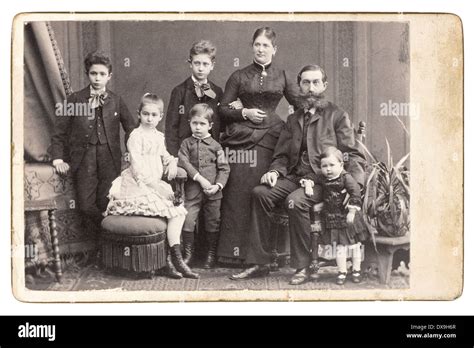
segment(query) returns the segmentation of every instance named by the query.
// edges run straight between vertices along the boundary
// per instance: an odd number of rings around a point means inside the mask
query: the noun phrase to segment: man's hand
[[[245,109],[245,114],[248,120],[255,124],[261,124],[263,121],[267,116],[266,112],[256,108],[252,109]]]
[[[62,175],[66,175],[68,172],[70,168],[70,166],[65,162],[61,162],[63,163],[59,163],[54,166],[56,171],[56,172]]]
[[[219,191],[220,188],[219,185],[212,185],[207,189],[205,189],[203,190],[206,195],[211,196],[215,194]]]
[[[265,173],[262,177],[260,181],[261,184],[269,185],[270,187],[274,187],[276,183],[278,178],[278,174],[274,171],[270,171],[270,172]]]

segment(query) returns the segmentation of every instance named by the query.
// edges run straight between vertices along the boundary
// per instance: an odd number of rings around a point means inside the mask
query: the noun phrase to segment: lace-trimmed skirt
[[[183,205],[175,206],[172,200],[168,199],[163,195],[146,186],[140,185],[135,181],[130,172],[125,170],[122,175],[113,181],[112,186],[109,192],[109,203],[103,216],[112,215],[128,215],[151,216],[158,216],[166,218],[170,218],[187,214],[187,212]],[[161,185],[171,192],[172,192],[171,186],[164,182],[160,182]]]

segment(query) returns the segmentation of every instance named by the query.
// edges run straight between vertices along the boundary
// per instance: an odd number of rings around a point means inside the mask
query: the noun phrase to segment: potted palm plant
[[[369,151],[361,141],[360,143],[368,155],[371,160],[367,172],[368,174],[362,208],[364,222],[372,236],[374,243],[376,234],[391,237],[401,237],[408,233],[410,226],[410,217],[409,212],[410,200],[409,177],[409,171],[404,164],[409,156],[409,153],[404,156],[395,164],[388,140],[386,138],[387,154],[387,161],[383,162],[379,160],[373,155]]]

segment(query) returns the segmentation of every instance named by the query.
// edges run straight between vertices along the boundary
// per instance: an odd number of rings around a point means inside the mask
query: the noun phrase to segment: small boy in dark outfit
[[[185,186],[185,207],[188,212],[184,223],[183,232],[184,258],[187,263],[191,261],[194,245],[194,231],[200,209],[204,209],[204,222],[207,240],[207,254],[204,268],[212,268],[216,261],[216,252],[219,234],[220,222],[220,210],[222,195],[222,190],[227,182],[230,171],[224,152],[220,144],[212,138],[209,132],[212,127],[213,111],[209,104],[197,104],[189,111],[189,119],[192,135],[182,142],[178,155],[179,160],[178,165],[185,169],[189,177]]]
[[[94,52],[87,55],[84,62],[85,68],[90,84],[83,89],[70,95],[65,102],[69,109],[74,110],[74,115],[56,115],[55,126],[55,132],[52,138],[51,153],[55,169],[59,174],[64,175],[71,171],[76,187],[78,207],[90,228],[98,229],[108,202],[107,196],[112,182],[121,172],[120,124],[125,131],[125,143],[132,130],[138,126],[138,119],[132,116],[122,98],[105,87],[112,76],[112,65],[109,57],[99,52]]]

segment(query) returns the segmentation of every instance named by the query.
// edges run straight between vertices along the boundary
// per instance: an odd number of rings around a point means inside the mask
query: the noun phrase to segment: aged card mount
[[[289,13],[255,14],[233,13],[62,14],[33,13],[17,15],[13,24],[12,203],[12,261],[13,291],[18,300],[32,302],[235,301],[403,300],[453,300],[461,296],[463,288],[463,36],[461,19],[453,14],[346,14]],[[67,105],[54,103],[87,84],[82,65],[84,54],[97,48],[109,52],[114,66],[111,89],[120,93],[131,110],[135,110],[142,92],[153,91],[162,96],[166,106],[172,88],[189,76],[188,54],[192,43],[200,39],[210,39],[218,48],[216,64],[210,78],[223,88],[233,71],[252,63],[251,35],[256,28],[268,25],[276,30],[278,48],[275,60],[296,82],[296,74],[306,64],[318,64],[324,68],[328,77],[327,98],[348,112],[356,128],[364,121],[365,131],[362,141],[368,152],[369,170],[376,162],[382,162],[392,180],[405,180],[408,205],[393,197],[388,205],[395,206],[396,215],[387,214],[398,222],[404,221],[403,229],[390,229],[377,235],[375,252],[372,241],[367,242],[365,257],[371,264],[367,277],[359,284],[348,282],[343,286],[335,285],[337,269],[330,260],[322,268],[322,280],[297,286],[287,284],[294,272],[285,262],[267,277],[236,283],[227,278],[240,268],[224,267],[202,272],[200,279],[172,280],[161,275],[140,279],[132,275],[107,271],[81,262],[95,245],[94,236],[81,229],[74,200],[74,183],[54,173],[47,153],[56,110],[67,110]],[[286,101],[282,101],[276,111],[285,120],[290,110]],[[394,166],[403,171],[404,178],[392,171]],[[381,212],[388,206],[378,205]],[[397,167],[398,162],[404,158],[403,165]]]

